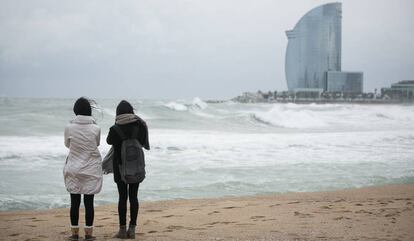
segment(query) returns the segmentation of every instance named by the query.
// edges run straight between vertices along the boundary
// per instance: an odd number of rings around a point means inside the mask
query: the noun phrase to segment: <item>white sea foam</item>
[[[246,104],[232,103],[210,104],[203,108],[195,106],[193,101],[176,100],[168,103],[171,108],[166,108],[166,102],[156,101],[139,103],[139,112],[152,118],[147,120],[149,127],[151,150],[145,151],[147,163],[147,178],[140,187],[140,200],[149,200],[206,197],[214,197],[228,195],[246,195],[295,191],[316,191],[384,184],[414,182],[414,108],[410,106],[319,105],[273,104]],[[48,102],[31,105],[25,102],[15,108],[0,106],[0,210],[48,208],[69,206],[69,196],[64,187],[62,171],[68,150],[63,145],[63,129],[72,115],[70,108],[61,111],[61,106],[69,106],[73,103],[63,103],[54,110]],[[100,150],[104,156],[109,147],[105,142],[107,132],[114,120],[110,110],[115,110],[117,101],[103,101],[99,104],[104,107],[104,118],[98,123],[102,129]],[[95,197],[98,204],[116,202],[117,192],[111,175],[104,177],[103,191]],[[24,118],[24,113],[40,109],[36,116],[39,122]]]
[[[208,106],[209,105],[200,99],[201,98],[195,97],[192,101],[192,106],[202,109],[206,109]]]
[[[198,109],[202,109],[202,110],[207,108],[208,104],[201,100],[200,98],[196,97],[192,100],[192,101],[186,104],[186,101],[184,100],[180,100],[168,102],[167,104],[164,104],[164,106],[170,109],[177,111],[187,111],[189,107],[192,108]]]
[[[328,124],[317,115],[319,114],[309,110],[300,110],[293,108],[288,109],[279,105],[274,107],[268,111],[264,112],[257,112],[253,114],[254,117],[266,123],[269,123],[276,126],[291,128],[322,128],[327,126]]]
[[[185,111],[189,109],[183,104],[175,102],[170,102],[164,105],[164,106],[170,109],[178,111]]]
[[[116,109],[103,108],[103,113],[112,117],[115,117],[116,115]]]
[[[341,105],[301,105],[291,104],[283,105],[277,104],[270,107],[269,109],[252,111],[252,115],[260,121],[273,125],[282,127],[302,129],[347,129],[351,128],[366,129],[378,128],[382,129],[397,128],[408,126],[414,127],[414,108],[402,106],[390,106],[390,109],[385,106]]]

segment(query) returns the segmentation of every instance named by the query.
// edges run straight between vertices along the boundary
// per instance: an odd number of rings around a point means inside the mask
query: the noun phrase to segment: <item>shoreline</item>
[[[250,101],[245,102],[236,100],[232,97],[229,97],[229,99],[218,99],[206,98],[200,99],[208,104],[212,104],[230,102],[234,102],[242,104],[284,104],[288,103],[301,104],[313,104],[311,103],[320,104],[368,104],[378,105],[382,104],[387,105],[414,105],[414,101],[389,100],[375,99],[346,100],[336,99],[307,99],[289,100],[285,100],[259,101]],[[48,101],[51,99],[70,101],[76,100],[77,97],[40,97],[32,96],[34,97],[20,96],[0,96],[0,99],[7,99],[11,100],[15,99],[20,100],[33,100]],[[159,101],[160,99],[146,98],[141,99],[141,98],[130,97],[131,101]],[[96,100],[101,101],[117,101],[123,98],[96,98]],[[180,98],[174,98],[170,99],[162,99],[160,100],[165,102],[180,100]],[[190,97],[186,100],[191,100],[196,97]]]
[[[414,220],[414,184],[396,184],[394,185],[378,186],[332,191],[316,192],[290,193],[277,195],[269,195],[199,199],[187,199],[145,202],[140,202],[140,209],[138,218],[137,239],[142,240],[414,240],[414,231],[412,227]],[[0,229],[2,234],[0,240],[64,240],[70,234],[69,225],[69,208],[60,208],[59,209],[10,211],[0,212]],[[116,204],[97,206],[95,210],[94,234],[98,240],[118,240],[111,238],[118,229],[118,218]],[[79,223],[82,227],[84,223],[83,209],[81,208]]]
[[[360,100],[356,101],[334,100],[288,100],[282,101],[284,100],[270,101],[258,101],[246,102],[235,100],[229,100],[232,101],[242,104],[301,104],[305,105],[312,104],[322,105],[327,104],[343,104],[348,105],[352,104],[359,105],[395,105],[410,106],[414,105],[414,101],[366,101]],[[227,101],[219,101],[207,100],[206,103],[222,103]]]

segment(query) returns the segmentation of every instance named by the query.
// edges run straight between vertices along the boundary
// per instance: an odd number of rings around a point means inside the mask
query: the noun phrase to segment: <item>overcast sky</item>
[[[287,41],[285,30],[292,29],[298,20],[310,9],[330,1],[316,0],[291,0],[287,1],[265,0],[142,0],[105,1],[101,0],[76,1],[35,0],[0,0],[0,96],[67,97],[87,96],[92,98],[111,97],[166,99],[199,97],[204,98],[231,98],[245,91],[268,90],[287,90],[284,63]],[[403,79],[414,79],[414,23],[413,18],[414,0],[343,0],[343,20],[342,69],[346,71],[364,71],[364,91],[370,91]]]

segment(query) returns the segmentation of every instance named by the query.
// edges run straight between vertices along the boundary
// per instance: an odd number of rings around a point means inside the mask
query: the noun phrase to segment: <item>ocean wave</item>
[[[327,126],[328,124],[323,120],[314,112],[307,110],[292,108],[288,109],[277,105],[268,111],[264,112],[256,112],[252,114],[253,118],[257,120],[262,123],[265,123],[280,127],[293,128],[322,128]]]
[[[386,137],[381,140],[383,143],[390,144],[395,144],[401,147],[406,146],[404,145],[410,146],[414,146],[414,135],[402,135],[389,138],[391,137]]]
[[[103,108],[102,111],[103,109],[103,113],[108,115],[112,117],[115,117],[116,115],[116,111],[115,109]]]
[[[206,109],[208,106],[208,104],[200,99],[201,98],[195,97],[192,101],[192,107],[196,107],[202,109]]]
[[[241,112],[249,114],[251,118],[260,124],[264,124],[287,128],[300,129],[333,129],[337,128],[344,129],[354,128],[363,129],[370,129],[374,128],[378,129],[398,128],[402,128],[407,127],[414,128],[414,110],[403,106],[392,106],[392,109],[385,106],[371,106],[334,104],[320,105],[316,104],[304,105],[290,103],[285,105],[277,104],[271,105],[270,108],[262,108],[253,110],[249,112],[243,111]],[[402,123],[406,123],[403,127]]]
[[[166,104],[164,104],[164,106],[172,110],[179,111],[186,111],[188,110],[187,106],[183,105],[185,104],[178,103],[173,101],[174,102],[170,102]]]
[[[413,180],[413,152],[412,147],[413,131],[379,131],[359,132],[357,138],[354,132],[323,132],[307,133],[302,131],[293,133],[233,133],[217,131],[204,131],[151,129],[151,151],[146,152],[147,168],[147,178],[141,192],[143,200],[207,197],[214,196],[262,194],[272,192],[301,191],[313,191],[369,185],[384,184],[392,182],[408,182]],[[0,155],[6,159],[0,161],[0,210],[35,209],[43,209],[67,206],[69,202],[69,196],[64,186],[62,170],[67,149],[63,147],[62,136],[48,138],[40,137],[0,138]],[[105,175],[103,191],[97,197],[97,203],[116,202],[116,186],[111,175]],[[389,145],[389,141],[382,138],[387,138],[394,141],[396,145]],[[106,150],[110,147],[105,145],[101,148]],[[55,150],[60,145],[61,150]]]
[[[275,103],[259,103],[243,104],[230,101],[219,103],[207,103],[197,96],[191,99],[179,99],[168,101],[157,100],[131,101],[137,109],[137,114],[147,121],[150,128],[163,128],[172,129],[181,128],[197,130],[198,129],[239,131],[260,132],[277,132],[281,130],[292,131],[339,130],[343,131],[354,130],[387,130],[392,128],[407,129],[414,129],[414,110],[413,106],[391,105],[325,104],[301,104],[289,103],[285,104]],[[0,135],[20,136],[33,135],[61,135],[64,127],[73,116],[72,101],[33,101],[13,100],[13,106],[0,107]],[[99,114],[98,123],[104,132],[114,123],[115,111],[118,100],[101,100],[100,104],[103,116]]]
[[[196,109],[192,109],[191,108],[190,113],[197,116],[198,117],[212,119],[217,119],[218,117],[217,115],[211,114],[206,112],[202,110]]]
[[[61,194],[48,194],[38,195],[34,194],[30,195],[20,195],[0,194],[0,211],[6,211],[29,210],[41,210],[59,208],[66,208],[70,207],[70,198],[68,193]],[[98,205],[103,205],[113,203],[117,200],[113,197],[102,198],[100,194],[100,198],[96,198],[95,203]]]
[[[30,195],[0,195],[0,211],[28,210],[39,209],[44,209],[57,208],[68,207],[69,205],[69,200],[64,201],[65,198],[61,196],[44,195],[40,196]]]
[[[276,124],[273,123],[262,119],[259,116],[258,118],[255,114],[251,114],[249,115],[253,121],[258,123],[261,124],[272,126],[273,124],[273,126],[277,126]],[[280,127],[282,126],[278,126],[279,127]]]
[[[162,105],[172,110],[179,111],[186,111],[190,108],[195,109],[199,109],[203,110],[207,108],[208,106],[208,104],[197,97],[196,97],[190,102],[186,102],[188,101],[182,100],[172,101]]]
[[[205,197],[212,196],[261,194],[272,192],[301,191],[313,191],[381,184],[414,182],[414,108],[410,106],[386,105],[356,105],[334,104],[320,105],[239,103],[231,102],[206,104],[197,98],[187,100],[147,101],[136,104],[138,114],[143,113],[153,118],[148,120],[151,151],[145,151],[148,177],[139,193],[144,200]],[[72,101],[63,100],[56,106],[57,100],[43,102],[15,101],[15,107],[0,107],[0,210],[32,209],[58,207],[67,207],[70,197],[65,188],[62,173],[68,150],[63,143],[63,128],[73,116]],[[103,157],[110,147],[105,141],[107,131],[113,123],[117,100],[104,100],[100,103],[104,108],[104,119],[98,123],[102,129],[100,149]],[[112,175],[105,175],[102,192],[97,197],[96,203],[116,202],[117,192]],[[36,118],[24,115],[36,111]]]

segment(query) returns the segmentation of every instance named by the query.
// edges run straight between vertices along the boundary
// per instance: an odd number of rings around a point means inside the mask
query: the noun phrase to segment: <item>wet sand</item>
[[[300,193],[292,193],[280,195],[210,199],[178,200],[173,201],[143,202],[140,208],[137,232],[137,240],[293,240],[405,240],[409,241],[414,240],[414,184],[406,185],[393,185],[326,192]],[[54,210],[4,212],[0,212],[0,240],[63,240],[70,235],[69,224],[69,209],[52,209]],[[116,205],[98,206],[95,210],[95,224],[94,234],[98,240],[118,240],[111,238],[118,230],[118,219]],[[83,211],[81,211],[80,225],[84,224]]]

